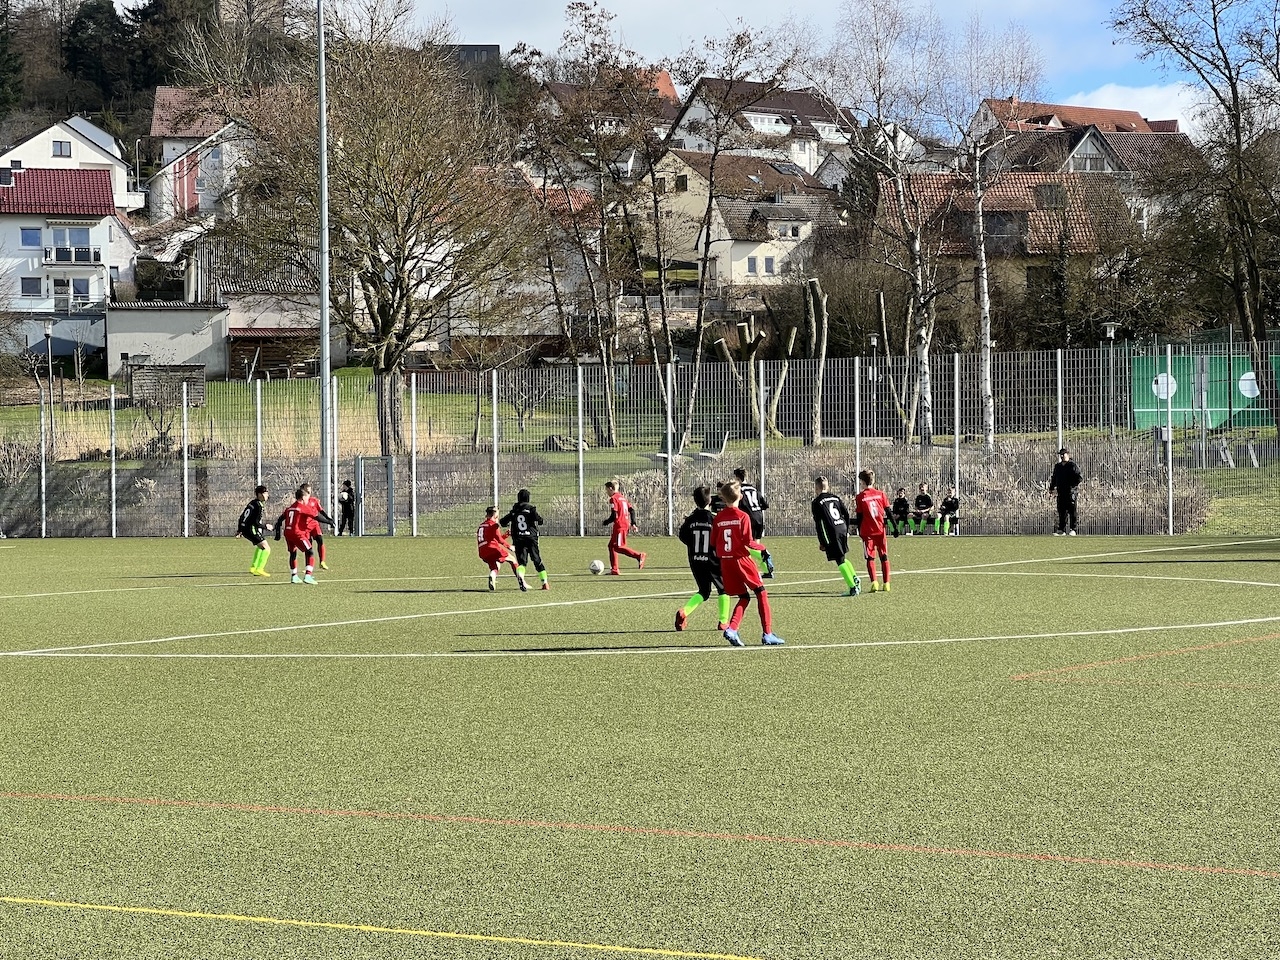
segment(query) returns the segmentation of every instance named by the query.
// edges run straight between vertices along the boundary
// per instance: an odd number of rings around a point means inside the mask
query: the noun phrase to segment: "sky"
[[[1193,99],[1189,91],[1151,62],[1139,60],[1134,48],[1114,43],[1111,29],[1106,24],[1114,3],[1102,0],[934,0],[947,23],[958,27],[976,10],[990,29],[1000,30],[1012,20],[1020,22],[1039,45],[1045,60],[1046,102],[1136,110],[1149,119],[1179,118],[1187,130]],[[827,0],[791,0],[789,5],[770,0],[705,0],[601,0],[601,5],[615,14],[614,25],[624,45],[652,58],[673,57],[690,43],[703,37],[723,35],[740,18],[751,27],[766,28],[777,25],[788,8],[820,30],[830,30],[838,4]],[[559,47],[564,25],[564,3],[551,0],[443,0],[444,5],[415,0],[420,21],[447,15],[460,42],[499,44],[504,53],[520,41],[550,53]]]

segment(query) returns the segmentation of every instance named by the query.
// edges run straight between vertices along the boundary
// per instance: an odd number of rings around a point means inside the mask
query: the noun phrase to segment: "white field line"
[[[1075,578],[1122,580],[1140,580],[1197,583],[1239,586],[1272,587],[1280,587],[1280,583],[1272,582],[1200,577],[1190,577],[1126,574],[1094,573],[1072,573],[1029,571],[1019,571],[957,570],[957,574],[976,576]]]
[[[420,659],[506,658],[647,655],[732,654],[747,651],[822,651],[897,646],[926,646],[930,645],[1097,637],[1259,625],[1280,622],[1279,615],[1270,617],[1063,632],[994,635],[904,640],[855,641],[824,644],[790,644],[779,647],[750,646],[737,648],[722,645],[701,647],[677,647],[630,649],[536,650],[419,652],[413,653],[281,653],[259,654],[86,652],[85,648],[66,648],[5,654],[9,656],[77,657],[86,658],[213,659],[310,659],[314,660],[371,659],[405,660]],[[136,641],[133,643],[150,643],[162,641]]]

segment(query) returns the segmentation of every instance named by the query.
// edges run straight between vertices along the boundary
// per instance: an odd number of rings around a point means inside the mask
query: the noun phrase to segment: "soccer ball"
[[[593,560],[589,563],[588,568],[591,573],[595,575],[599,575],[603,573],[605,569],[605,565],[602,561],[597,559],[598,560]]]

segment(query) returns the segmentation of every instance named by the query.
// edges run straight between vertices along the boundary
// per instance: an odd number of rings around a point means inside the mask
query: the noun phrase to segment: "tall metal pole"
[[[418,415],[417,391],[416,384],[417,379],[416,375],[411,375],[410,382],[411,420],[410,478],[411,490],[411,536],[418,537],[418,494],[417,489],[418,467],[418,429],[417,425]]]
[[[674,365],[669,361],[666,366],[665,399],[665,447],[667,451],[666,464],[667,520],[667,536],[674,534],[674,471],[675,449],[673,441],[673,421],[672,414]]]
[[[958,493],[960,486],[960,440],[961,428],[960,421],[961,411],[960,388],[961,384],[960,369],[960,355],[957,351],[953,356],[953,382],[954,404],[953,419],[954,427],[953,450],[953,478],[952,482]]]
[[[1063,366],[1063,350],[1059,347],[1056,352],[1057,407],[1057,432],[1058,448],[1061,449],[1064,445],[1064,398],[1063,393],[1064,389]]]
[[[861,472],[861,439],[862,435],[861,420],[861,368],[862,362],[860,357],[854,357],[853,362],[853,373],[854,421],[855,485],[853,489],[857,490],[856,481],[856,475]]]
[[[319,191],[319,321],[320,447],[322,463],[321,475],[322,489],[332,492],[334,467],[331,461],[329,384],[331,373],[330,342],[329,273],[330,246],[329,241],[329,200],[327,158],[327,102],[324,0],[317,0],[316,11],[318,54]]]
[[[40,468],[39,472],[40,484],[40,498],[41,538],[46,538],[48,534],[47,527],[47,496],[46,429],[44,406],[44,397],[42,392],[40,398],[41,406],[40,429]]]
[[[116,421],[116,389],[113,383],[110,388],[109,403],[110,468],[110,494],[111,508],[110,512],[111,534],[112,539],[117,536],[117,444]]]
[[[262,380],[254,380],[255,416],[255,485],[263,483],[262,458],[263,439],[262,430]]]
[[[499,458],[498,454],[499,434],[498,391],[498,370],[492,370],[491,393],[492,449],[492,504],[496,507],[499,503]]]
[[[190,512],[189,508],[190,500],[189,452],[190,448],[189,431],[189,385],[185,380],[182,385],[182,537],[190,537]]]
[[[1168,521],[1167,532],[1171,537],[1174,532],[1174,504],[1173,463],[1172,459],[1173,447],[1173,440],[1172,397],[1174,391],[1173,387],[1172,364],[1172,344],[1166,344],[1166,388],[1166,437],[1165,452],[1167,487],[1167,511]]]
[[[762,359],[757,362],[758,370],[759,424],[759,450],[757,480],[756,485],[758,490],[764,493],[766,480],[766,409],[767,411],[765,380],[765,364]]]
[[[584,395],[583,368],[579,363],[576,368],[577,378],[577,466],[579,538],[585,537],[585,488],[584,465],[584,422],[583,399]]]

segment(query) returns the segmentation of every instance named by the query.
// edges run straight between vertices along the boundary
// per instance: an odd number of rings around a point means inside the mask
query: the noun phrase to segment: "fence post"
[[[499,502],[499,461],[498,454],[499,432],[498,403],[498,370],[494,368],[492,372],[491,388],[492,455],[492,505],[497,506]]]
[[[256,485],[263,484],[262,457],[263,450],[262,427],[262,380],[254,380],[255,394],[255,467]]]
[[[1166,354],[1165,368],[1166,374],[1166,443],[1165,450],[1167,498],[1167,532],[1171,537],[1174,532],[1174,521],[1173,462],[1172,458],[1173,448],[1173,438],[1172,397],[1174,390],[1172,371],[1172,343],[1167,343],[1165,348]]]
[[[673,442],[673,423],[672,412],[674,365],[669,361],[666,366],[665,399],[665,448],[667,452],[666,461],[667,521],[667,535],[671,536],[674,531],[674,470],[675,450]]]
[[[108,405],[111,443],[111,538],[115,539],[115,505],[116,501],[115,492],[115,385],[114,382],[111,386],[111,394]]]
[[[1061,449],[1065,445],[1064,436],[1064,399],[1063,392],[1064,388],[1063,371],[1063,348],[1058,348],[1056,352],[1057,405],[1057,432],[1058,448]]]
[[[324,455],[330,459],[332,469],[324,471],[329,476],[331,485],[328,494],[330,516],[338,515],[337,494],[340,484],[339,477],[339,447],[337,434],[338,420],[337,404],[339,393],[338,377],[332,374],[329,385],[329,425],[329,443]]]
[[[862,366],[860,357],[853,357],[853,366],[854,423],[855,483],[854,489],[857,490],[856,481],[857,474],[861,472],[861,440],[862,436],[861,419],[861,370]]]
[[[960,478],[960,442],[961,428],[960,421],[961,413],[960,390],[961,383],[960,368],[960,355],[957,350],[953,355],[954,410],[953,415],[954,432],[953,445],[953,483],[959,496]]]
[[[757,391],[759,400],[759,448],[757,478],[757,488],[762,494],[765,489],[766,457],[766,425],[767,407],[765,391],[765,363],[762,358],[758,363],[758,387]]]
[[[182,534],[184,538],[190,536],[189,509],[189,449],[188,398],[189,384],[184,380],[182,387],[182,516]]]
[[[46,414],[43,391],[41,391],[40,402],[41,406],[40,415],[40,494],[41,538],[47,538],[47,458],[46,447],[47,439]]]
[[[579,537],[585,538],[585,497],[584,454],[583,450],[585,438],[584,431],[583,398],[584,398],[583,369],[580,363],[576,365],[577,383],[577,422],[578,428],[577,457],[578,505],[578,515]]]
[[[410,379],[411,422],[410,477],[411,491],[410,495],[411,505],[411,536],[417,537],[419,532],[418,523],[418,495],[417,491],[418,465],[418,453],[417,442],[418,438],[417,421],[418,408],[416,384],[416,375],[411,374]]]

